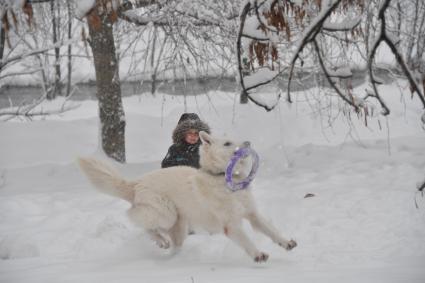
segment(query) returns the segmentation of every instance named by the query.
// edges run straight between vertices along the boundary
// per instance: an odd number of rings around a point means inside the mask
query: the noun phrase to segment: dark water
[[[184,81],[158,81],[156,84],[156,92],[174,95],[191,95],[204,94],[210,91],[220,90],[227,92],[237,92],[239,87],[235,80],[230,78],[214,78],[210,79],[191,79]],[[31,103],[31,102],[40,98],[43,94],[42,88],[37,86],[2,86],[0,89],[0,108],[9,107],[11,103],[15,106]],[[121,82],[121,92],[123,97],[146,93],[151,93],[152,89],[152,83],[149,81],[144,83],[138,82]],[[96,86],[94,82],[92,83],[77,84],[71,97],[70,100],[78,101],[85,100],[96,100]]]
[[[184,81],[158,81],[156,85],[158,93],[163,93],[173,95],[199,95],[218,90],[228,92],[233,92],[239,94],[241,88],[234,78],[208,78],[206,79],[191,79]],[[28,104],[38,99],[42,96],[43,92],[41,88],[36,86],[2,86],[0,89],[0,108],[10,107],[10,105],[16,106]],[[298,91],[317,86],[315,82],[321,81],[325,87],[328,85],[325,79],[321,75],[304,73],[296,76],[291,84],[291,91]],[[143,83],[137,82],[121,82],[121,92],[124,97],[144,93],[151,93],[153,84],[149,81]],[[76,84],[74,92],[70,99],[75,101],[84,100],[96,100],[96,86],[94,82],[92,83]],[[285,93],[287,89],[287,77],[283,76],[271,84],[263,87],[263,90],[281,88]],[[348,81],[342,83],[349,83],[354,87],[364,82],[365,73],[359,71],[353,73],[353,77]]]

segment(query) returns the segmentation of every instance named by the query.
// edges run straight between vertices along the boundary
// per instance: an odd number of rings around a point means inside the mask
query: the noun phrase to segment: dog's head
[[[219,174],[225,172],[230,160],[234,154],[239,148],[248,147],[250,146],[250,142],[246,141],[242,142],[235,142],[230,140],[224,139],[220,139],[213,137],[205,132],[201,131],[199,134],[202,144],[199,151],[200,153],[200,164],[202,168],[214,174]],[[239,174],[244,175],[247,173],[247,167],[250,163],[250,157],[241,159],[235,167],[234,172],[238,172]]]

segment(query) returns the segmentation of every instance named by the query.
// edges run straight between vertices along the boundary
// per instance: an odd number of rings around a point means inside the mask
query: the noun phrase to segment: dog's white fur
[[[240,246],[256,261],[265,261],[269,258],[266,253],[259,251],[242,229],[242,220],[247,219],[253,227],[268,236],[276,243],[289,251],[297,245],[295,241],[286,239],[258,213],[250,189],[232,192],[227,188],[223,174],[231,157],[237,147],[250,146],[247,142],[239,144],[215,138],[204,132],[199,132],[202,143],[200,150],[200,159],[201,169],[182,166],[160,169],[147,174],[137,181],[128,181],[124,179],[113,169],[104,163],[90,158],[83,158],[79,159],[80,166],[94,185],[103,192],[129,201],[132,205],[128,212],[129,217],[134,223],[143,227],[160,247],[167,248],[172,244],[176,247],[181,247],[188,233],[188,227],[195,229],[201,228],[211,233],[223,233]],[[235,171],[244,172],[244,167],[250,162],[243,160]],[[233,176],[236,181],[247,176],[243,173]]]

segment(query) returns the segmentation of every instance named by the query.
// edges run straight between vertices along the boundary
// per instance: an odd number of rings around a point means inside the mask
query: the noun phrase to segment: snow
[[[12,17],[10,12],[15,13],[16,13],[17,10],[21,10],[23,7],[25,3],[25,0],[1,0],[0,3],[0,18],[3,20],[5,14],[8,10],[10,11],[7,16],[8,16],[9,23],[13,23],[14,21],[14,19]],[[13,24],[12,27],[13,28],[14,28]]]
[[[353,19],[347,18],[340,22],[331,22],[329,19],[324,22],[323,24],[323,28],[327,30],[334,31],[346,31],[354,29],[357,25],[359,25],[362,19],[362,17],[358,17]]]
[[[25,0],[2,0],[0,3],[0,7],[1,9],[6,8],[13,8],[18,9],[23,7],[25,3]],[[4,14],[2,13],[0,13],[0,14]]]
[[[267,34],[265,32],[257,28],[260,26],[260,22],[258,21],[257,17],[253,16],[252,17],[248,17],[245,22],[243,33],[244,36],[260,40],[268,40],[269,38]]]
[[[353,76],[351,75],[353,75],[350,68],[346,66],[343,66],[339,67],[335,70],[328,70],[328,73],[330,77],[348,78]]]
[[[175,253],[158,249],[141,230],[130,223],[126,216],[127,202],[101,194],[93,189],[77,167],[75,161],[78,156],[96,155],[98,146],[97,102],[84,100],[79,107],[65,113],[29,121],[16,119],[0,123],[0,282],[104,282],[310,282],[338,283],[343,282],[396,282],[423,283],[425,278],[425,244],[425,199],[417,195],[415,207],[416,184],[424,179],[425,147],[421,118],[423,111],[416,97],[411,98],[407,87],[402,88],[405,96],[399,95],[399,86],[407,86],[407,82],[395,82],[378,87],[392,110],[390,117],[380,118],[381,130],[376,120],[369,121],[367,129],[363,124],[363,118],[353,115],[351,127],[339,119],[329,126],[327,117],[313,110],[307,102],[295,99],[294,105],[288,106],[283,100],[274,111],[268,113],[252,104],[239,105],[234,93],[211,92],[207,95],[186,98],[159,94],[155,98],[148,93],[123,99],[126,116],[126,144],[128,164],[115,166],[128,178],[136,178],[145,172],[158,168],[171,141],[171,133],[181,113],[186,110],[196,112],[210,125],[214,135],[249,140],[260,156],[260,165],[253,190],[259,209],[286,237],[297,239],[298,247],[288,253],[246,225],[247,232],[262,250],[270,254],[269,262],[257,265],[238,247],[221,235],[196,234],[189,236],[181,250]],[[44,110],[62,106],[63,100],[40,105]],[[304,93],[294,93],[294,97],[300,97]],[[308,192],[316,196],[304,198]],[[365,84],[354,91],[365,89]]]
[[[243,79],[246,90],[255,86],[262,85],[270,81],[276,77],[279,73],[279,71],[271,70],[267,68],[261,68],[256,72],[250,75],[244,77]]]
[[[76,15],[78,18],[82,18],[94,7],[96,0],[76,0],[75,3],[76,3],[76,7],[75,11]]]

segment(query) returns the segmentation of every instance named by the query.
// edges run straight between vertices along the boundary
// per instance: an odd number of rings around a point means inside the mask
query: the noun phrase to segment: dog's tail
[[[79,158],[78,161],[81,168],[93,185],[102,192],[113,196],[121,198],[128,201],[132,204],[134,197],[134,190],[135,182],[131,182],[126,180],[120,176],[118,172],[111,167],[104,163],[98,160],[91,158]]]

